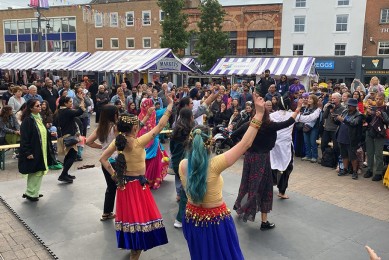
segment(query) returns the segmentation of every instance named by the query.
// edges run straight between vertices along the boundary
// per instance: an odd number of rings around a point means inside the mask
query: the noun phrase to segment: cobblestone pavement
[[[389,222],[389,190],[382,185],[382,182],[374,182],[369,179],[365,179],[360,175],[359,180],[352,180],[350,176],[338,177],[334,169],[323,167],[317,164],[313,164],[309,162],[303,162],[296,157],[294,170],[290,178],[289,186],[289,190],[356,212],[381,220]],[[4,203],[0,202],[0,254],[5,260],[12,259],[53,259],[45,248],[23,225],[17,217],[6,207]],[[11,158],[11,152],[8,152],[6,158],[6,171],[0,171],[0,182],[24,178],[17,171],[17,160]],[[84,161],[75,163],[72,170],[76,170],[79,166],[94,164],[98,167],[100,167],[98,160],[100,153],[98,149],[85,148],[84,153]],[[237,174],[241,175],[243,160],[240,160],[230,169]],[[49,174],[54,174],[58,175],[60,171],[50,171]],[[91,129],[87,132],[91,133],[95,126],[93,124]],[[24,191],[15,191],[21,194]],[[289,199],[293,200],[293,196]]]

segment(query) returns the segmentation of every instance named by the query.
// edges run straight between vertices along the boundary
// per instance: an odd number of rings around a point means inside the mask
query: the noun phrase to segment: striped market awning
[[[0,69],[5,69],[7,65],[21,58],[26,53],[4,53],[0,55]]]
[[[138,71],[138,72],[147,70],[154,71],[183,72],[192,72],[192,69],[175,56],[170,49],[143,49],[139,50],[108,51],[99,51],[94,53],[90,57],[67,68],[68,70],[83,71],[130,72]]]
[[[81,61],[90,56],[90,53],[86,52],[55,52],[55,54],[49,58],[44,61],[36,67],[33,69],[40,70],[62,70],[76,63]]]
[[[13,70],[26,70],[33,69],[43,62],[45,61],[54,55],[55,55],[55,52],[29,52],[27,53],[20,53],[23,54],[19,58],[8,64],[2,67],[2,69]]]
[[[315,76],[316,74],[314,67],[315,58],[311,57],[285,57],[263,58],[251,58],[247,57],[239,58],[234,58],[225,58],[219,59],[215,65],[209,70],[209,74],[214,75],[261,75],[266,69],[270,70],[271,75],[279,75],[284,74],[288,76]]]

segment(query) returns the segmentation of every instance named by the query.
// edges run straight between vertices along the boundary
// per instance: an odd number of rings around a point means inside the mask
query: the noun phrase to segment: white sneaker
[[[89,126],[88,124],[87,129],[90,129],[90,125]]]
[[[182,228],[182,223],[176,220],[174,222],[174,227],[177,228]]]

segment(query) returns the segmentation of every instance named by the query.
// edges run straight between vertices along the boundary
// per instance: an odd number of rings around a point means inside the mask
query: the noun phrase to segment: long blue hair
[[[204,197],[207,190],[207,184],[206,186],[208,168],[209,154],[209,147],[211,135],[210,134],[210,129],[206,126],[197,126],[191,131],[189,143],[188,147],[189,147],[187,155],[188,161],[187,180],[186,191],[194,203],[201,203]]]

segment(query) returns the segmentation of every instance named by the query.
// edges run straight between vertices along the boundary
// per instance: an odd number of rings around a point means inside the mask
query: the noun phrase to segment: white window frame
[[[162,11],[164,10],[159,10],[159,21],[162,22],[165,20],[163,19],[162,18],[162,13],[164,13],[164,18],[166,16],[166,12]]]
[[[304,44],[293,44],[292,49],[292,56],[302,56],[304,55]],[[302,46],[302,50],[294,50],[295,48],[295,46]],[[302,51],[302,54],[301,55],[299,54],[295,54],[295,51]]]
[[[334,56],[344,56],[346,55],[347,45],[346,43],[335,43],[334,48]],[[343,50],[337,50],[337,48],[337,46],[344,46],[344,52],[344,54],[342,55],[336,54],[337,51],[339,51],[337,52],[343,51]]]
[[[135,22],[135,16],[134,11],[129,11],[125,13],[126,17],[125,15],[126,22],[126,26],[134,26]],[[129,20],[128,22],[127,16],[128,14],[132,14],[133,20],[132,19],[132,24],[129,24]]]
[[[295,8],[306,8],[307,2],[306,0],[295,0]],[[303,6],[301,6],[302,3],[303,4],[305,5]],[[297,6],[299,3],[300,6]]]
[[[349,14],[338,14],[340,15],[336,15],[335,31],[339,33],[346,32],[350,31],[349,30],[349,26],[348,26],[350,23],[349,17],[350,18]],[[347,17],[346,30],[339,30],[339,31],[337,30],[338,20],[339,17]],[[341,25],[344,25],[344,23],[341,23]]]
[[[143,37],[142,40],[142,45],[144,49],[150,49],[152,45],[151,41],[151,37]],[[150,41],[150,46],[148,47],[145,46],[145,40],[146,40],[149,39]]]
[[[118,12],[111,12],[109,18],[110,16],[110,27],[118,27],[119,23]],[[113,19],[114,21],[113,17],[116,16],[116,24],[113,23]]]
[[[95,26],[96,28],[100,28],[103,27],[104,22],[103,21],[103,17],[102,13],[96,12],[95,15]],[[97,17],[100,17],[100,20],[101,24],[97,24],[98,20]]]
[[[389,8],[383,8],[382,10],[381,8],[380,17],[380,24],[388,24],[389,22]],[[385,11],[386,15],[386,19],[387,20],[383,21],[383,15]]]
[[[110,38],[110,45],[111,49],[119,49],[119,39],[117,38]],[[113,47],[113,46],[112,42],[113,44],[113,40],[117,40],[117,44],[118,42],[117,47]]]
[[[134,49],[135,47],[135,38],[126,38],[126,48],[130,49]],[[128,42],[128,40],[133,40],[134,46],[133,47],[129,47]]]
[[[103,38],[95,38],[95,49],[103,49],[104,47],[104,45]],[[97,41],[100,41],[101,39],[101,43],[102,47],[98,47],[97,45]]]
[[[151,15],[151,10],[145,10],[147,11],[142,11],[142,26],[151,26],[151,18],[152,20]],[[149,21],[148,25],[146,22],[145,24],[145,20],[144,18],[145,14],[149,13],[147,14],[149,14]]]
[[[295,16],[294,19],[294,32],[297,33],[304,33],[306,30],[306,16]],[[304,20],[304,24],[297,24],[299,25],[297,26],[301,26],[303,25],[304,29],[303,27],[303,31],[296,31],[296,19],[300,19],[298,18],[303,18]]]
[[[378,42],[377,51],[377,55],[389,55],[387,54],[381,54],[379,53],[380,49],[389,50],[389,41],[381,41],[383,42]],[[383,48],[382,49],[381,44],[385,44],[388,46],[386,46]]]
[[[351,6],[351,0],[337,0],[337,6],[340,7],[347,7]],[[344,1],[348,1],[348,4],[339,4],[340,2],[343,3]]]

